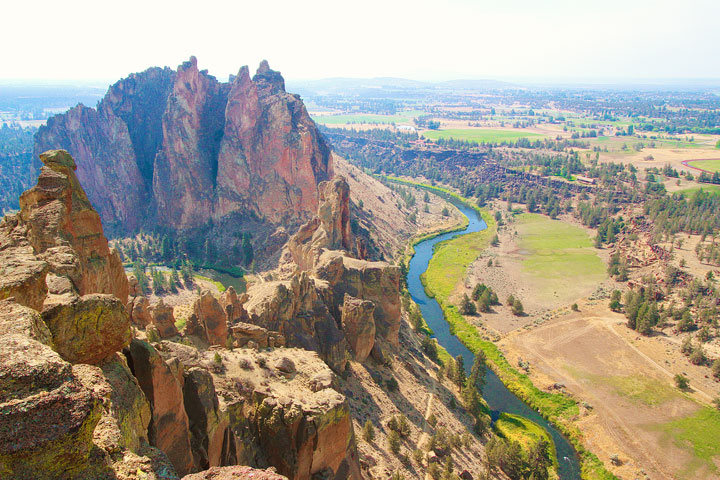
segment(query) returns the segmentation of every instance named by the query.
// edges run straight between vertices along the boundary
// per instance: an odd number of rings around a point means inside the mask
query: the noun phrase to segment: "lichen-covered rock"
[[[94,440],[97,445],[109,454],[114,454],[126,450],[138,453],[147,441],[147,431],[151,416],[150,404],[132,373],[127,365],[125,357],[118,353],[101,367],[83,364],[73,365],[73,372],[80,380],[84,386],[94,392],[98,398],[102,399],[103,413],[93,435]]]
[[[375,343],[375,329],[374,314],[375,306],[370,300],[362,300],[345,294],[342,310],[342,329],[353,353],[356,360],[362,363],[368,357]]]
[[[183,390],[183,373],[177,368],[173,369],[150,344],[139,340],[133,340],[130,344],[128,351],[128,363],[140,386],[152,408],[152,422],[148,431],[148,437],[151,445],[155,446],[164,452],[180,475],[185,475],[193,470],[193,458],[190,442],[189,421],[184,407]]]
[[[261,470],[252,468],[247,466],[227,466],[225,467],[213,467],[205,471],[184,476],[181,480],[273,480],[288,480],[287,477],[275,473],[274,469]]]
[[[158,303],[151,307],[151,314],[152,322],[156,327],[161,338],[166,339],[178,335],[178,331],[175,323],[174,312],[174,308],[165,304],[161,298]]]
[[[42,316],[52,335],[54,347],[65,360],[74,363],[97,364],[113,355],[127,346],[131,338],[130,320],[124,304],[112,295],[92,294],[76,298],[69,302],[58,304],[44,311]]]
[[[217,299],[207,290],[203,290],[193,306],[193,312],[202,328],[204,333],[204,337],[210,345],[226,346],[228,332],[226,316],[224,311]]]
[[[46,278],[49,268],[48,264],[35,256],[32,247],[28,244],[17,246],[12,245],[12,240],[6,236],[8,232],[3,228],[8,226],[9,217],[5,217],[0,225],[0,299],[12,298],[18,303],[40,311],[47,293]]]
[[[321,256],[314,272],[317,277],[328,282],[329,288],[333,296],[331,303],[335,309],[332,313],[340,319],[339,307],[343,305],[344,297],[346,293],[354,297],[371,301],[375,304],[374,319],[377,332],[396,347],[399,343],[398,334],[401,320],[400,313],[400,269],[385,262],[372,262],[350,258],[338,251],[325,251]]]
[[[23,335],[50,346],[52,345],[52,338],[51,333],[41,316],[37,311],[27,307],[18,304],[13,301],[4,300],[0,302],[0,336],[8,334],[16,334]]]
[[[25,336],[12,334],[0,337],[0,478],[52,479],[76,477],[86,465],[92,446],[93,431],[101,415],[101,405],[95,395],[79,381],[73,373],[71,366],[49,347]]]

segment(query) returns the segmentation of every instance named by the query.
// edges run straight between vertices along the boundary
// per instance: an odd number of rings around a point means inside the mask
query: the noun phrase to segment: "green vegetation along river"
[[[415,253],[410,262],[408,274],[408,289],[414,301],[418,304],[425,320],[434,333],[435,339],[453,356],[462,355],[468,372],[474,360],[474,354],[451,333],[449,325],[444,316],[442,308],[436,300],[428,296],[422,283],[420,277],[427,269],[436,244],[454,237],[483,230],[488,227],[477,212],[455,199],[449,199],[469,220],[467,227],[463,230],[444,234],[421,242],[415,245]],[[550,435],[556,447],[558,476],[563,480],[573,480],[581,478],[579,457],[570,442],[555,428],[537,412],[527,405],[509,390],[492,370],[488,368],[486,376],[486,384],[483,390],[483,396],[492,410],[494,421],[502,413],[514,414],[528,419],[542,426]]]

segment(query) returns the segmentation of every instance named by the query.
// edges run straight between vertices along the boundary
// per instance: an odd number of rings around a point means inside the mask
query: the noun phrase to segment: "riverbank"
[[[424,287],[428,296],[434,296],[439,305],[452,333],[473,353],[483,350],[488,360],[488,364],[510,391],[556,426],[574,446],[580,458],[583,478],[604,480],[616,478],[608,471],[596,456],[584,448],[581,431],[573,424],[573,419],[579,415],[579,407],[576,401],[564,395],[544,392],[536,388],[527,376],[514,369],[495,345],[482,337],[476,328],[468,322],[450,302],[449,298],[454,288],[464,277],[468,258],[471,262],[480,255],[483,238],[489,244],[490,239],[494,236],[496,227],[493,216],[458,195],[443,188],[420,184],[393,178],[392,181],[417,185],[452,196],[474,210],[488,223],[488,227],[481,236],[473,237],[476,232],[443,241],[435,254],[445,252],[438,261],[432,261],[435,271],[428,270]],[[453,259],[461,258],[460,264],[465,266],[446,269]]]

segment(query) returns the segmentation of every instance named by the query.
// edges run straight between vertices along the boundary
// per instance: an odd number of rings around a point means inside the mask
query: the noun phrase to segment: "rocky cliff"
[[[119,81],[111,87],[96,109],[80,105],[63,114],[52,117],[34,138],[36,154],[50,148],[64,148],[72,154],[78,165],[78,176],[105,223],[115,231],[132,232],[141,227],[183,231],[222,225],[226,243],[232,231],[245,231],[252,216],[264,223],[298,225],[315,214],[318,204],[318,184],[333,177],[333,170],[330,152],[299,97],[286,92],[282,76],[263,61],[252,79],[246,66],[226,84],[199,68],[193,56],[176,70],[153,68]]]
[[[183,475],[206,470],[199,478],[284,478],[269,471],[256,471],[249,468],[211,468],[242,464],[261,468],[272,467],[289,478],[360,478],[355,438],[346,398],[336,390],[337,384],[329,367],[312,352],[283,348],[284,336],[250,325],[238,325],[239,320],[248,318],[242,304],[248,300],[230,291],[219,300],[204,292],[197,300],[193,314],[201,344],[195,346],[174,328],[172,309],[161,303],[151,306],[137,295],[128,302],[128,283],[116,252],[110,250],[99,219],[75,175],[75,162],[66,151],[45,152],[38,185],[22,195],[20,213],[5,217],[0,225],[0,399],[0,478],[47,479],[177,479]],[[165,341],[150,343],[134,336],[131,320],[142,338],[151,329],[186,344]],[[258,342],[232,351],[235,332],[246,332]],[[256,352],[260,344],[271,350]]]

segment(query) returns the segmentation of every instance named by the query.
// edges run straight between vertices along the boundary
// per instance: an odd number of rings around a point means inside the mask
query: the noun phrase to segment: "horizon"
[[[155,65],[174,68],[193,54],[199,59],[200,66],[221,80],[237,72],[241,64],[257,65],[264,57],[291,82],[334,78],[366,78],[389,77],[434,81],[454,79],[556,78],[569,79],[606,78],[623,80],[676,78],[689,79],[720,79],[720,62],[712,62],[720,35],[713,22],[720,14],[720,4],[707,0],[693,0],[679,11],[669,0],[628,3],[612,0],[601,5],[563,0],[551,0],[541,5],[529,0],[508,2],[452,0],[441,7],[426,0],[389,3],[371,0],[353,12],[328,0],[321,0],[301,5],[283,0],[270,5],[240,5],[212,2],[199,12],[189,1],[174,2],[172,6],[129,0],[120,11],[99,10],[94,2],[74,0],[60,4],[43,0],[35,3],[7,5],[9,23],[4,36],[20,40],[5,55],[3,80],[85,81],[113,81]],[[32,31],[41,33],[29,36],[27,18],[33,18]]]

